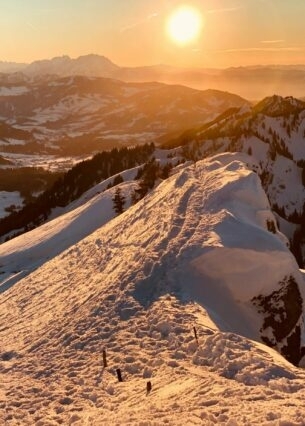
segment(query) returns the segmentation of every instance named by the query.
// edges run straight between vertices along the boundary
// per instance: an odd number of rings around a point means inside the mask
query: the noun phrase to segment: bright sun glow
[[[195,40],[199,37],[202,27],[203,23],[202,16],[198,10],[192,7],[188,6],[181,6],[180,8],[176,9],[173,13],[169,18],[167,24],[167,31],[170,37],[174,42],[178,44],[183,45],[187,44]]]

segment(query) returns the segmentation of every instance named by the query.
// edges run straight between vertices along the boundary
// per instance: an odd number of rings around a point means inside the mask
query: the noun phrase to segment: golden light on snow
[[[181,6],[172,13],[168,19],[167,24],[167,32],[171,40],[180,45],[185,45],[196,40],[199,36],[201,32],[203,25],[203,18],[199,10],[193,7],[184,5],[186,6]]]

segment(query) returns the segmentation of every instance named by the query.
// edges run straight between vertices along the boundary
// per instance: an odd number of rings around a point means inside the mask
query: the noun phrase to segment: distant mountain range
[[[155,81],[173,84],[181,84],[202,90],[209,89],[217,89],[231,92],[252,100],[257,100],[275,93],[285,96],[290,95],[297,97],[305,96],[305,65],[276,65],[241,67],[222,69],[198,68],[180,68],[163,65],[136,67],[122,67],[115,64],[104,56],[91,54],[72,59],[68,56],[57,57],[49,60],[41,60],[26,64],[0,62],[0,72],[8,73],[15,72],[21,72],[29,76],[40,76],[48,74],[55,74],[59,76],[70,76],[77,75],[112,78],[130,82],[148,82]]]
[[[249,102],[239,96],[215,90],[201,91],[181,86],[158,83],[128,83],[107,78],[80,76],[61,77],[42,74],[34,77],[19,73],[0,75],[0,151],[15,153],[46,153],[58,155],[81,155],[88,154],[117,146],[129,146],[137,143],[156,142],[161,137],[169,133],[179,134],[187,128],[204,124],[229,108],[249,105]],[[69,63],[69,60],[63,59],[64,64]]]

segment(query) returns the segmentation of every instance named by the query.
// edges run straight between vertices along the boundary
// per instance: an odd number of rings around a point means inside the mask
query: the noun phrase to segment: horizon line
[[[175,65],[160,63],[156,63],[148,65],[144,65],[142,64],[130,66],[124,65],[119,65],[114,62],[106,56],[101,54],[93,53],[89,53],[73,57],[67,54],[63,54],[51,57],[47,57],[42,59],[36,59],[32,61],[28,62],[20,62],[8,60],[0,60],[0,64],[23,66],[25,67],[37,62],[51,61],[53,60],[66,58],[70,60],[79,60],[77,59],[93,56],[106,59],[114,65],[118,66],[120,68],[127,68],[152,67],[167,67],[179,69],[191,70],[224,70],[228,69],[249,68],[272,67],[305,67],[305,63],[260,63],[249,65],[232,65],[220,67],[220,66],[213,67],[211,66],[187,66]]]

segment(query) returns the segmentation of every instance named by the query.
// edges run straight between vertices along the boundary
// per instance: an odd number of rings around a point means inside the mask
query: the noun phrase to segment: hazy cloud
[[[25,22],[26,25],[34,31],[37,32],[38,30],[38,28],[30,22],[26,21],[28,22]]]
[[[158,16],[160,14],[156,13],[154,13],[150,15],[146,18],[149,20],[154,18]]]
[[[233,12],[239,10],[243,7],[242,6],[239,6],[235,7],[227,8],[213,9],[207,10],[207,12],[205,13],[212,14],[220,13]]]
[[[240,52],[282,52],[280,51],[294,52],[303,51],[305,47],[254,47],[250,48],[244,48],[230,49],[220,50],[219,52],[231,53]]]
[[[159,16],[159,14],[157,13],[152,13],[145,18],[136,22],[135,23],[122,28],[120,30],[121,33],[132,30],[133,29],[144,24],[153,19]]]
[[[286,40],[280,39],[276,40],[262,40],[261,43],[268,44],[274,44],[286,42],[284,41]]]

